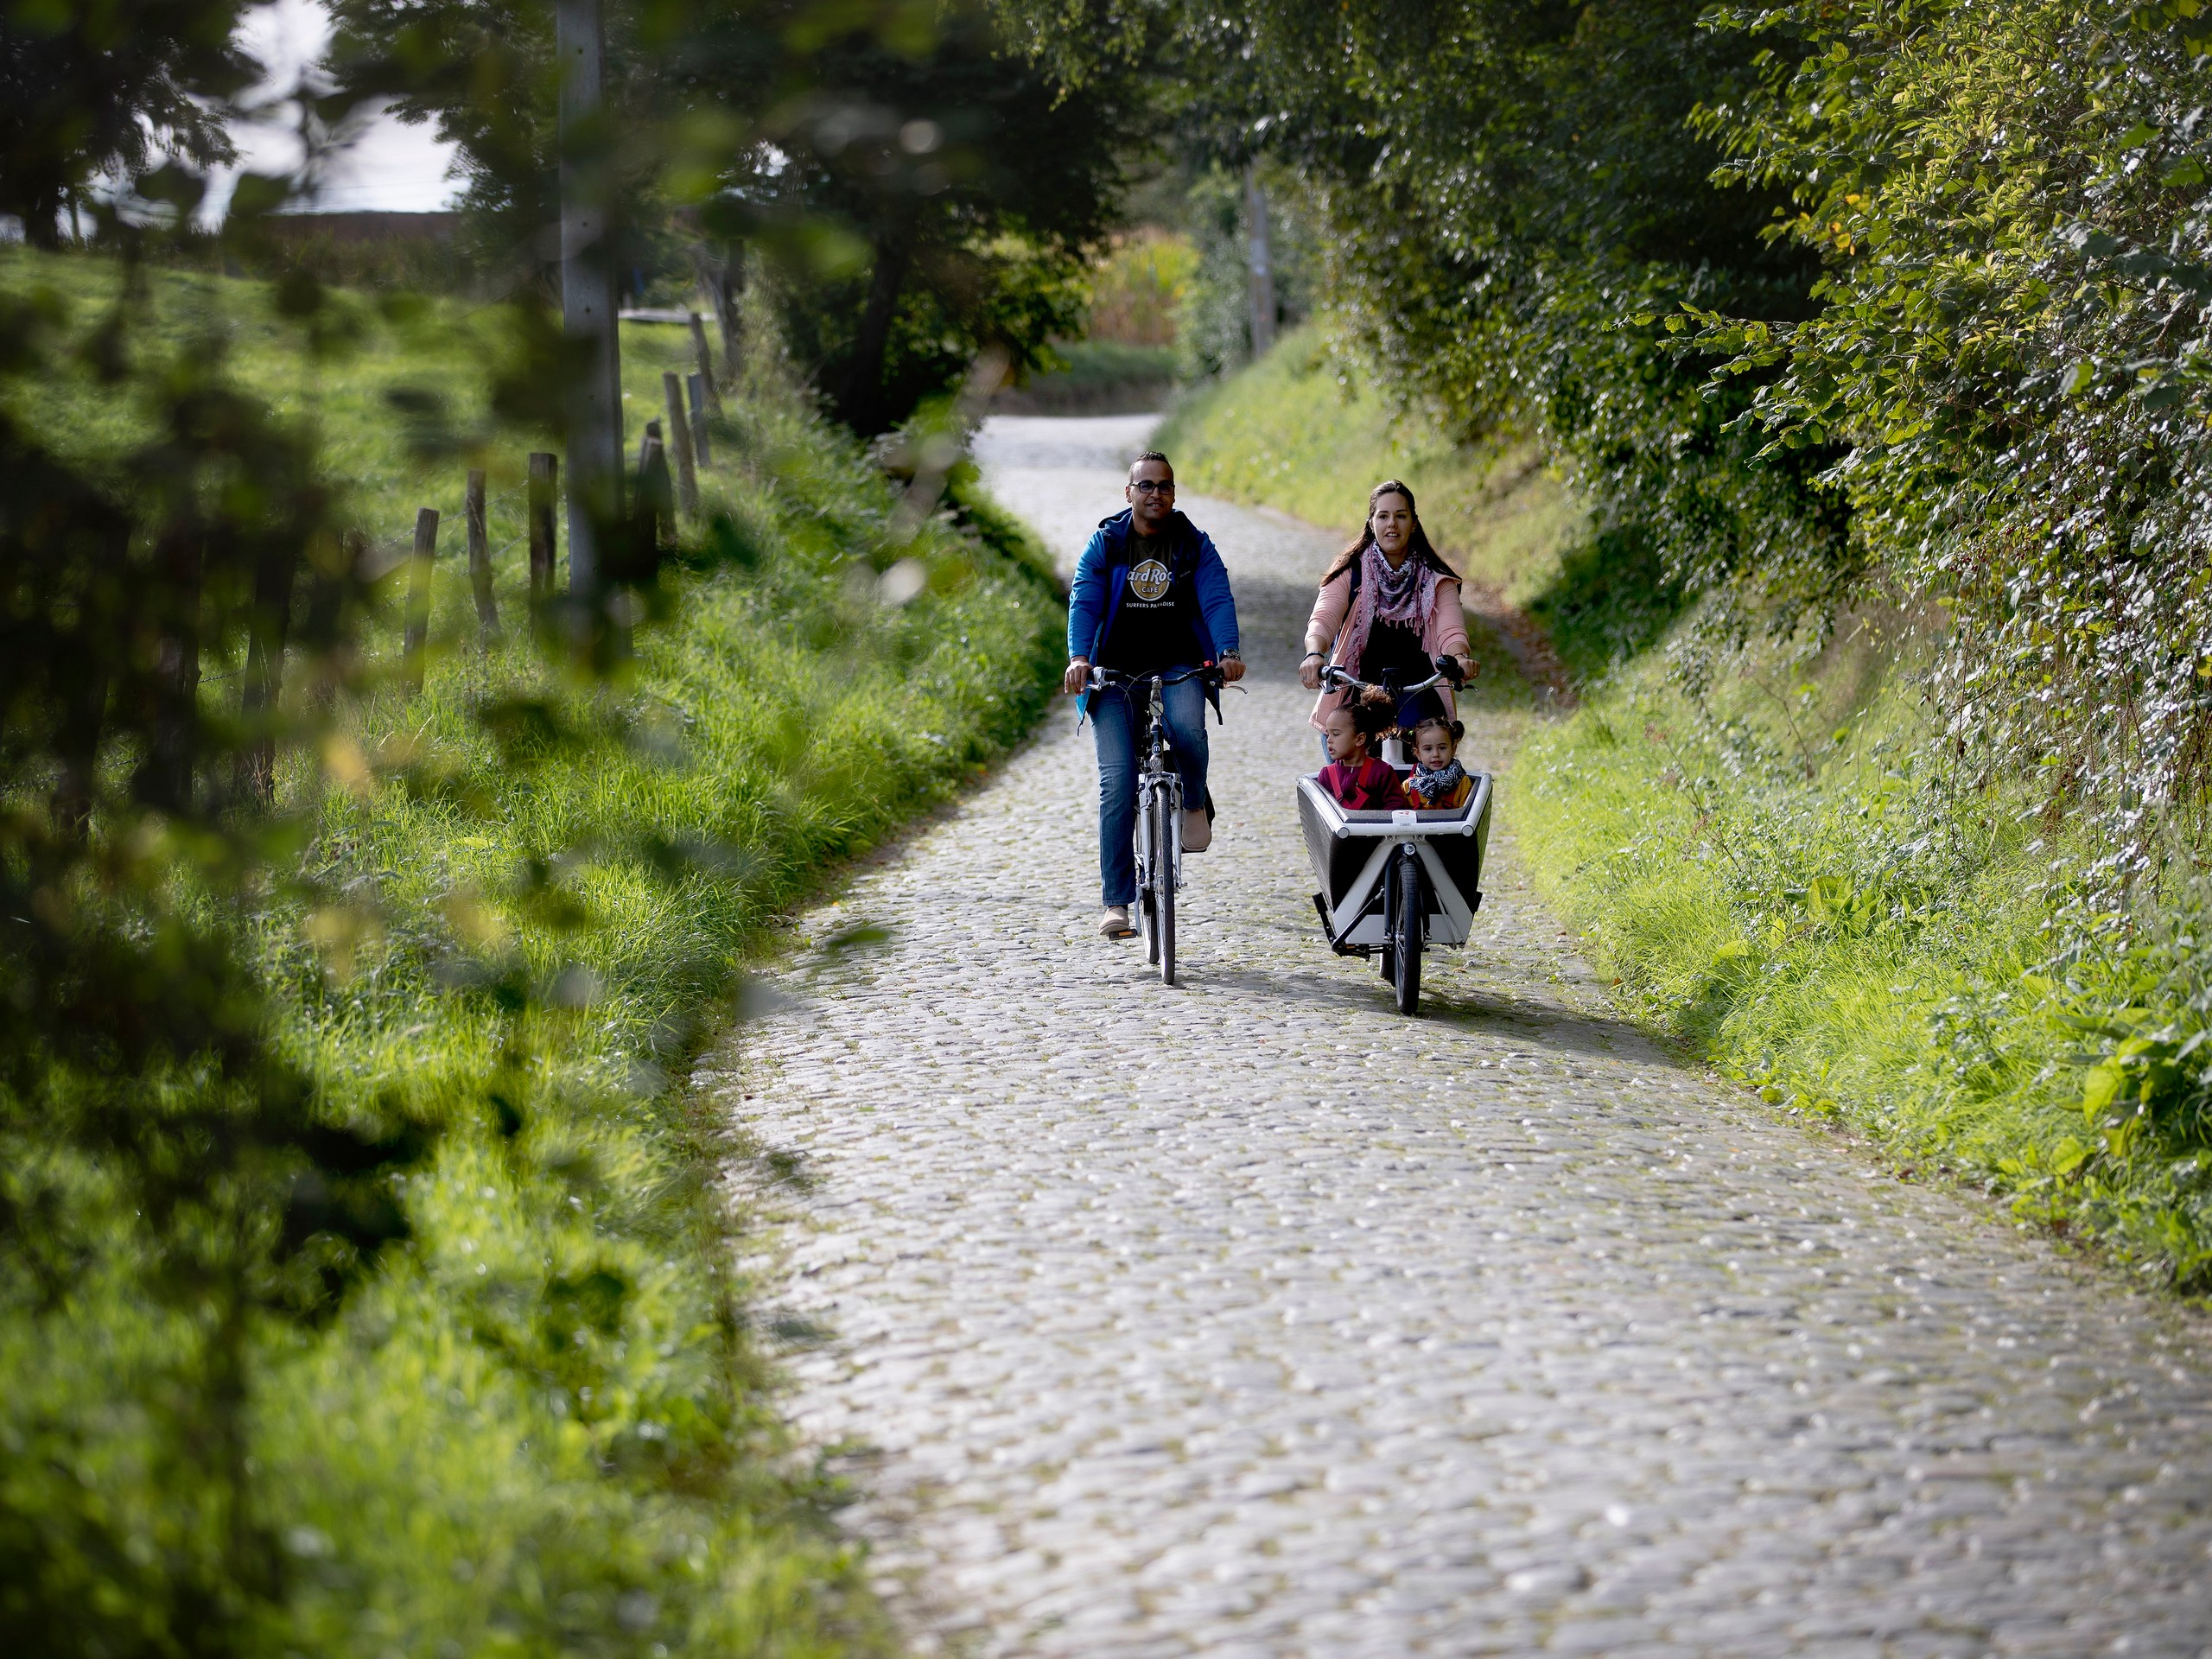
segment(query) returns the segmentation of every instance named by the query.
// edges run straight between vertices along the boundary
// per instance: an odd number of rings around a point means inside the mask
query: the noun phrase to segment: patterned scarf
[[[1433,612],[1439,573],[1410,551],[1394,572],[1378,545],[1370,543],[1363,553],[1362,587],[1370,600],[1372,619],[1421,629]]]
[[[1408,794],[1424,802],[1440,801],[1448,798],[1468,777],[1460,761],[1455,759],[1443,767],[1432,771],[1416,765],[1415,771],[1406,779],[1405,787]]]

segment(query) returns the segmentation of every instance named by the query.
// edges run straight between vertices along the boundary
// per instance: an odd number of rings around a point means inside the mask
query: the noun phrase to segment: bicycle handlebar
[[[1321,677],[1324,686],[1330,689],[1348,688],[1361,690],[1379,690],[1397,699],[1409,696],[1442,683],[1450,683],[1455,688],[1465,683],[1461,677],[1440,669],[1427,679],[1412,685],[1398,687],[1378,684],[1360,680],[1340,667],[1331,664],[1324,667]]]
[[[1139,675],[1132,675],[1093,665],[1089,670],[1089,678],[1102,688],[1109,688],[1116,684],[1132,686],[1155,680],[1164,686],[1179,683],[1194,677],[1203,677],[1211,683],[1220,684],[1223,679],[1222,671],[1217,665],[1205,664],[1171,676],[1160,672]]]

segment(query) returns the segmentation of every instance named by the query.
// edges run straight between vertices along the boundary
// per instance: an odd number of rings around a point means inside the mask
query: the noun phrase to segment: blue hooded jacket
[[[1156,553],[1164,541],[1173,569],[1190,579],[1180,590],[1195,607],[1190,619],[1205,663],[1216,663],[1222,652],[1238,649],[1240,633],[1226,568],[1211,539],[1179,511],[1172,513],[1157,537],[1138,537],[1147,553]],[[1102,521],[1081,555],[1070,591],[1068,635],[1070,658],[1082,657],[1095,664],[1124,598],[1130,569],[1131,511],[1126,509]],[[1207,696],[1219,713],[1218,694],[1210,686]],[[1090,690],[1078,700],[1078,709],[1087,714]]]

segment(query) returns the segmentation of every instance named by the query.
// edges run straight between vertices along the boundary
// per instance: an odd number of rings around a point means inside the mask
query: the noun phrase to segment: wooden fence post
[[[413,696],[423,689],[431,596],[431,579],[440,517],[438,512],[426,507],[419,510],[416,524],[406,604],[403,664],[407,690]]]
[[[645,557],[649,550],[675,540],[676,509],[672,480],[658,422],[650,423],[640,450],[635,520],[639,557]]]
[[[531,615],[540,614],[556,588],[556,546],[555,507],[557,498],[557,457],[550,452],[534,452],[530,455],[527,516],[528,523],[530,572],[529,588]]]
[[[313,560],[300,641],[316,706],[327,709],[353,665],[351,652],[341,644],[340,636],[349,598],[363,578],[368,558],[367,536],[356,527],[340,532],[336,564],[329,563],[327,557]]]
[[[696,379],[702,386],[706,409],[719,418],[722,412],[720,389],[716,382],[703,320],[699,312],[692,310],[689,312],[689,327],[698,368]]]
[[[683,516],[696,522],[700,513],[700,499],[690,425],[686,414],[684,392],[679,375],[671,370],[663,373],[663,386],[668,419],[668,448],[673,451],[679,501]]]
[[[275,798],[276,741],[271,724],[281,692],[284,655],[297,571],[297,543],[280,542],[265,551],[255,571],[247,657],[240,690],[240,721],[247,728],[247,746],[234,757],[233,793],[240,798],[250,795],[266,804]]]
[[[493,590],[488,533],[485,471],[473,468],[467,476],[466,511],[469,570],[482,643],[488,646],[499,639],[500,632]]]
[[[690,418],[690,438],[697,465],[702,468],[711,465],[711,447],[706,424],[708,410],[702,389],[704,376],[694,372],[685,378]]]

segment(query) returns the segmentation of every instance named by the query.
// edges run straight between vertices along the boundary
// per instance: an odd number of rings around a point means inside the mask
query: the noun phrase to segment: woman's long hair
[[[1374,541],[1372,518],[1376,503],[1387,493],[1403,495],[1414,520],[1408,543],[1408,554],[1440,575],[1457,581],[1459,575],[1436,552],[1421,522],[1414,493],[1402,480],[1390,479],[1379,483],[1370,492],[1366,516],[1359,538],[1339,555],[1321,579],[1324,586],[1353,567]]]

